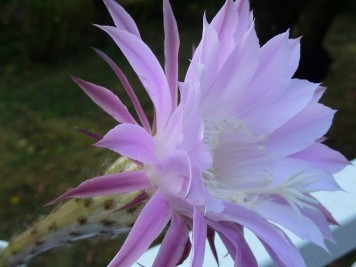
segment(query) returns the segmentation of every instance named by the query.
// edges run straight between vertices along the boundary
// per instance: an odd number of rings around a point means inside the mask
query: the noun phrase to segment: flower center
[[[286,178],[279,182],[274,181],[274,172],[270,170],[270,166],[276,158],[265,146],[268,140],[266,136],[253,136],[240,119],[228,117],[229,118],[215,118],[204,121],[205,125],[204,132],[204,141],[209,148],[213,158],[213,162],[212,167],[203,174],[205,184],[209,192],[216,198],[232,202],[248,208],[252,208],[257,204],[258,200],[269,198],[273,195],[277,195],[283,197],[290,205],[296,209],[308,202],[308,198],[304,195],[303,188],[310,183],[311,177],[305,175],[304,169]]]

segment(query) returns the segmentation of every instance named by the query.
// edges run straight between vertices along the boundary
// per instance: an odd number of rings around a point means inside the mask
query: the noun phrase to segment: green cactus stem
[[[10,240],[9,244],[4,250],[0,251],[0,267],[13,267],[23,265],[36,255],[55,247],[61,246],[77,240],[94,237],[99,235],[112,237],[120,234],[127,233],[131,228],[143,206],[143,202],[137,205],[127,208],[127,205],[137,198],[143,195],[141,190],[136,192],[118,195],[79,199],[72,199],[60,206],[55,208],[51,213],[36,223],[24,232]],[[111,173],[136,170],[138,166],[125,158],[120,158],[108,169],[106,173]]]

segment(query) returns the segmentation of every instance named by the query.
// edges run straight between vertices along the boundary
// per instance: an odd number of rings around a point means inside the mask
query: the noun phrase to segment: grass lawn
[[[88,48],[91,44],[86,44],[83,37],[83,46],[86,51],[82,54],[58,64],[49,66],[34,64],[19,68],[9,62],[0,72],[0,144],[1,149],[0,160],[0,239],[9,239],[15,234],[20,232],[41,216],[47,214],[51,209],[42,205],[87,178],[100,174],[115,158],[115,154],[92,146],[93,140],[77,132],[74,127],[80,127],[102,134],[115,125],[114,121],[97,107],[69,78],[68,73],[72,74],[110,88],[121,94],[123,92],[116,78],[98,56]],[[343,152],[349,158],[355,158],[355,138],[356,126],[355,122],[356,88],[356,18],[344,13],[337,18],[327,38],[327,48],[334,59],[334,63],[325,84],[329,89],[322,101],[338,110],[330,136],[329,145]],[[90,241],[82,241],[75,244],[54,250],[36,258],[29,266],[73,267],[87,266],[85,267],[104,266],[119,248],[115,240],[94,242]],[[151,105],[133,72],[117,51],[108,46],[107,50],[124,70],[140,97],[146,110],[151,110]],[[191,52],[191,44],[200,38],[200,22],[196,29],[182,27],[182,50],[181,57],[183,74]],[[163,36],[160,32],[162,26],[153,24],[151,32],[142,33],[154,51],[162,57]],[[331,266],[349,266],[356,256],[352,255]]]

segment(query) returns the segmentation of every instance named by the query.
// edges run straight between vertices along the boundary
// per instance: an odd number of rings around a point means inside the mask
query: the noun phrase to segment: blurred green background
[[[124,71],[140,97],[145,109],[150,113],[152,108],[142,87],[118,49],[112,44],[107,36],[90,24],[94,23],[103,24],[112,23],[101,1],[95,0],[1,0],[0,5],[0,202],[0,239],[8,240],[52,209],[42,205],[69,188],[90,177],[100,174],[117,157],[113,153],[92,147],[93,140],[77,132],[74,127],[80,127],[102,134],[115,125],[113,120],[93,104],[71,80],[68,73],[111,88],[131,107],[119,83],[110,70],[89,47],[94,46],[106,51]],[[327,61],[325,84],[329,89],[321,101],[338,110],[333,126],[328,135],[328,144],[352,159],[356,157],[355,151],[356,57],[356,2],[344,0],[336,12],[331,14],[327,30],[320,43],[320,49],[324,49],[332,61]],[[36,258],[29,266],[105,266],[118,249],[117,240],[84,241],[48,252]],[[181,36],[180,73],[182,77],[189,62],[193,44],[197,44],[201,36],[202,15],[205,9],[209,19],[225,1],[181,0],[171,1],[178,21]],[[127,8],[137,22],[143,37],[162,62],[163,56],[163,30],[161,8],[161,0],[124,0],[120,2]],[[270,33],[261,27],[263,19],[256,18],[261,40],[276,33],[277,26],[282,25],[281,30],[289,21],[284,20],[282,24],[271,24]],[[352,253],[330,266],[349,266],[356,258]],[[259,0],[252,0],[256,13],[263,14],[264,10],[259,4]],[[299,10],[292,26],[298,35],[298,18],[304,9]],[[305,6],[309,0],[300,0]]]

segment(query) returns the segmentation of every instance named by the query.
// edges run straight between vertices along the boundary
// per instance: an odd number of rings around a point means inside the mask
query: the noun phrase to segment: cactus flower
[[[108,266],[131,266],[162,232],[167,227],[166,232],[153,266],[177,266],[191,253],[191,266],[198,267],[203,265],[206,238],[208,239],[218,262],[214,242],[214,234],[219,235],[237,266],[257,266],[257,262],[244,237],[243,229],[247,228],[255,234],[278,266],[305,266],[302,257],[280,226],[326,249],[324,239],[333,240],[328,225],[336,223],[330,214],[311,194],[317,191],[334,191],[341,190],[332,176],[347,164],[347,160],[339,153],[321,143],[331,124],[335,111],[318,102],[325,89],[319,84],[293,78],[299,62],[300,39],[289,39],[289,31],[278,35],[261,47],[256,34],[248,0],[227,0],[215,17],[209,23],[204,16],[202,38],[194,53],[183,81],[178,82],[178,61],[179,37],[177,25],[168,0],[163,1],[165,40],[164,44],[165,64],[163,69],[154,54],[144,42],[134,21],[118,3],[112,0],[104,0],[116,26],[97,26],[110,35],[130,63],[153,103],[155,119],[149,122],[132,88],[118,66],[103,52],[97,51],[118,76],[131,98],[137,113],[137,119],[132,115],[118,97],[105,88],[77,78],[73,79],[93,101],[116,120],[119,124],[97,141],[96,146],[109,149],[133,161],[138,166],[135,170],[96,177],[88,180],[59,197],[56,201],[71,197],[88,197],[118,194],[142,190],[149,199],[131,230],[123,246]],[[192,230],[192,241],[187,233]]]

